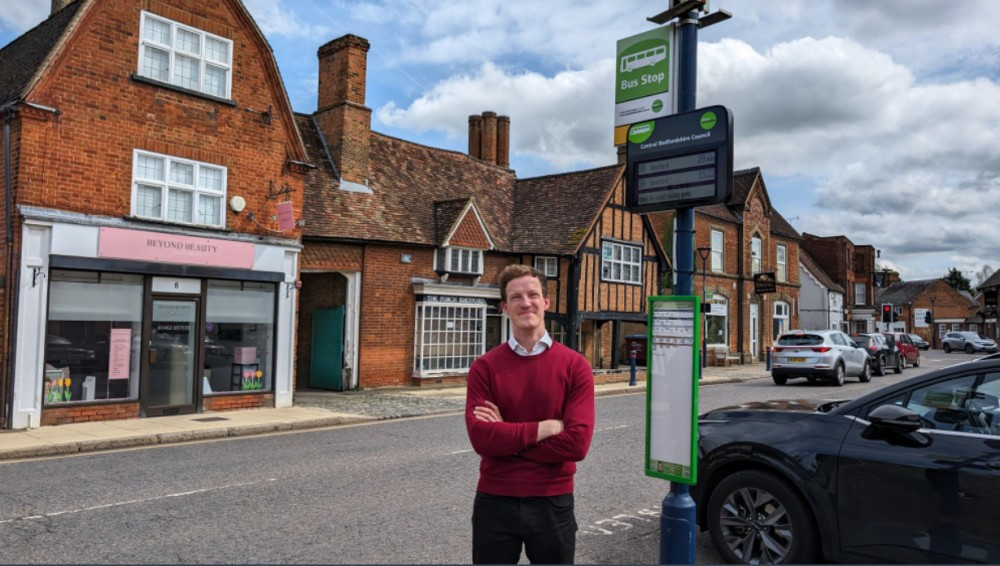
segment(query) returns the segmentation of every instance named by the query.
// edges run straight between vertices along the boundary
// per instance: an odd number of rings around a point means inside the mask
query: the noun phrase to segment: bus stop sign
[[[724,203],[732,193],[733,179],[732,153],[733,149],[732,116],[725,106],[713,106],[630,125],[627,136],[627,207],[631,212],[644,213]]]

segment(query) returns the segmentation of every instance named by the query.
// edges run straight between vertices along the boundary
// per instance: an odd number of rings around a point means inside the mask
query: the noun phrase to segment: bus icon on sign
[[[665,45],[658,46],[621,57],[620,62],[620,72],[630,72],[648,66],[652,66],[661,61],[667,59],[667,49]]]

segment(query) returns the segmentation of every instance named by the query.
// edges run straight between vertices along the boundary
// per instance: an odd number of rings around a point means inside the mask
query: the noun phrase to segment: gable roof
[[[835,282],[805,249],[800,248],[798,258],[808,272],[814,276],[822,285],[835,292],[844,293],[844,288]]]
[[[742,212],[745,207],[755,183],[759,179],[763,189],[761,193],[770,219],[770,231],[775,234],[800,241],[802,237],[772,205],[759,167],[753,167],[733,172],[733,190],[731,196],[724,204],[720,204],[698,207],[696,211],[720,220],[742,224],[743,220]]]
[[[983,290],[1000,286],[1000,270],[997,270],[992,274],[981,284],[976,287],[976,289]]]
[[[624,166],[617,164],[596,169],[518,180],[513,205],[513,238],[511,250],[521,253],[544,253],[569,254],[575,253],[615,190],[624,171]]]
[[[0,104],[23,99],[50,57],[54,52],[82,6],[88,3],[84,0],[77,0],[51,16],[4,47],[0,51]]]
[[[928,280],[905,281],[898,281],[886,288],[876,291],[874,299],[875,303],[890,303],[895,305],[912,303],[922,294],[942,279],[927,279]]]
[[[435,222],[438,234],[437,245],[473,246],[491,250],[496,248],[488,228],[484,225],[481,215],[477,209],[475,196],[470,198],[435,202]],[[457,212],[453,209],[455,204],[461,205]]]

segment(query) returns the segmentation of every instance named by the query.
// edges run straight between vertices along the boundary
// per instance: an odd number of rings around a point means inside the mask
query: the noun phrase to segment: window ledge
[[[123,218],[128,221],[141,222],[164,226],[207,231],[222,233],[229,233],[233,231],[227,228],[208,225],[192,224],[162,220],[152,218],[130,215],[125,215]]]
[[[198,91],[184,88],[170,83],[166,83],[134,73],[130,76],[133,81],[139,82],[193,96],[234,107],[238,106],[236,102],[230,99],[218,97]]]

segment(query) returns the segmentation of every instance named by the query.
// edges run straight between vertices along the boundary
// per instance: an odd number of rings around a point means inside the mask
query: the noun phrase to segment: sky
[[[725,105],[734,116],[734,168],[760,167],[773,206],[799,231],[821,236],[845,235],[857,245],[872,245],[881,252],[877,267],[899,271],[904,281],[940,277],[954,266],[972,281],[984,266],[1000,267],[1000,36],[1000,2],[989,0],[710,0],[710,11],[727,10],[733,18],[699,31],[697,106]],[[521,178],[600,167],[617,162],[612,137],[616,41],[655,28],[645,19],[667,9],[667,1],[615,0],[243,0],[272,47],[294,111],[309,113],[316,109],[318,47],[348,33],[368,39],[367,101],[375,131],[431,146],[467,152],[468,116],[489,110],[511,117],[511,166]],[[0,0],[0,46],[47,18],[50,0]]]

